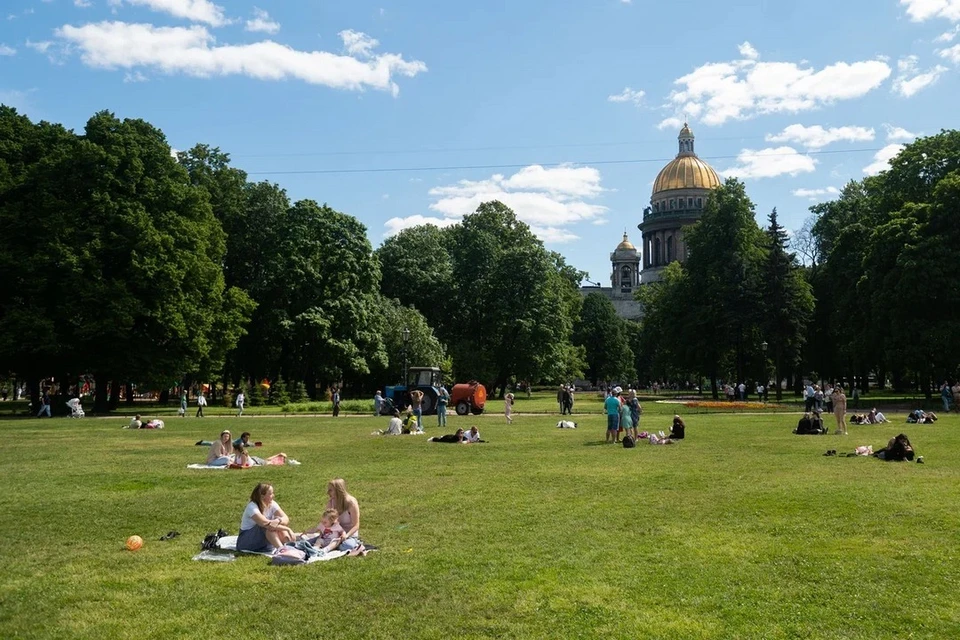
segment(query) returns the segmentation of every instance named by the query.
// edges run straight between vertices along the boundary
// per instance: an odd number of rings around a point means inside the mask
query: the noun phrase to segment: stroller
[[[80,403],[81,402],[79,398],[72,398],[65,404],[70,408],[71,412],[71,418],[82,418],[86,415]]]

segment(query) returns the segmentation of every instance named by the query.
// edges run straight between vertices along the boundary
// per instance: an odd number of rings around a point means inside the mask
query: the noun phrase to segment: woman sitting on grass
[[[358,548],[360,544],[359,536],[360,516],[359,504],[356,498],[347,492],[343,478],[335,478],[328,483],[327,491],[329,499],[325,509],[332,509],[337,512],[340,526],[345,530],[340,536],[340,542],[337,548],[344,551],[348,551]]]
[[[238,551],[259,552],[271,552],[281,547],[288,542],[294,541],[296,537],[289,525],[290,520],[278,503],[274,502],[274,487],[267,483],[259,483],[254,489],[242,516],[236,547]]]
[[[674,415],[673,421],[670,433],[668,437],[672,440],[685,439],[685,424],[683,420],[679,415]]]
[[[226,466],[230,464],[230,452],[232,448],[231,440],[231,431],[225,430],[220,433],[220,438],[210,446],[210,449],[207,457],[206,464],[210,466]]]

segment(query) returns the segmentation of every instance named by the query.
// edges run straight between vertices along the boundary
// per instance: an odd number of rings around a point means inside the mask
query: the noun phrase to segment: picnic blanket
[[[281,454],[277,454],[265,459],[262,465],[258,464],[251,465],[244,467],[232,464],[227,466],[218,466],[196,463],[187,465],[187,469],[240,469],[253,468],[261,466],[280,466],[285,465],[298,466],[302,464],[298,461]]]
[[[254,555],[259,555],[271,557],[275,554],[272,552],[261,552],[239,551],[235,548],[239,536],[223,536],[217,543],[217,547],[222,550]],[[343,551],[335,550],[311,557],[305,561],[305,564],[335,559],[347,555],[348,551]]]

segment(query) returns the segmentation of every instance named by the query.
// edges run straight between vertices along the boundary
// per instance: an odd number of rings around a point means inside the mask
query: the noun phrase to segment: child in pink
[[[304,531],[303,535],[317,533],[321,534],[313,540],[313,545],[318,548],[323,552],[331,551],[337,548],[343,540],[343,536],[345,531],[338,521],[339,515],[335,509],[327,509],[323,513],[319,524],[315,527]]]

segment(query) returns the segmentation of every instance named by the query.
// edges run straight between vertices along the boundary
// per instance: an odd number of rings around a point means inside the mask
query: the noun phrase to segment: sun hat
[[[622,388],[618,386],[613,389],[613,393],[616,395],[620,395],[622,392]]]

